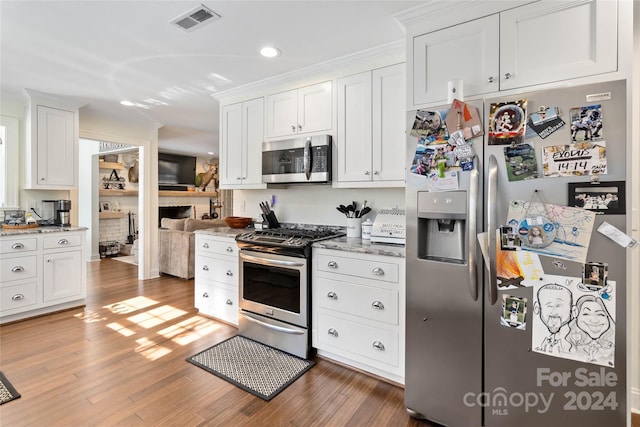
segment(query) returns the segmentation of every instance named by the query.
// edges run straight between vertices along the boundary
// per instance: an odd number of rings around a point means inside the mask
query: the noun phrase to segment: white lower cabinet
[[[0,323],[18,320],[55,311],[84,305],[86,294],[86,270],[83,258],[85,231],[62,232],[3,236],[0,239],[0,272],[2,280],[0,282]]]
[[[239,265],[237,244],[233,238],[214,236],[196,233],[195,285],[194,294],[194,304],[201,314],[213,317],[235,326],[238,326],[238,279]]]
[[[404,383],[404,339],[405,293],[404,258],[313,248],[312,341],[319,355],[326,357],[402,384]]]

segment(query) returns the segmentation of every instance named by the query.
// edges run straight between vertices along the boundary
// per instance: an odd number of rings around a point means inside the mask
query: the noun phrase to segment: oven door
[[[308,264],[306,258],[302,258],[245,250],[241,250],[239,255],[240,269],[240,309],[303,327],[308,328]]]

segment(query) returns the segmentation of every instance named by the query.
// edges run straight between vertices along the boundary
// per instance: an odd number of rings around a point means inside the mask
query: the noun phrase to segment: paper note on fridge
[[[567,145],[543,147],[543,166],[544,176],[548,177],[569,176],[578,176],[598,174],[607,174],[607,168],[606,145],[605,141],[589,142],[576,143]]]
[[[546,219],[546,224],[553,224],[553,241],[547,245],[540,247],[523,245],[522,250],[532,251],[544,255],[577,262],[585,264],[596,213],[584,209],[538,202],[517,200],[510,202],[508,213],[507,224],[515,228],[517,232],[525,238],[528,232],[524,227],[520,227],[524,219],[537,217]]]
[[[605,221],[598,227],[597,231],[606,236],[623,247],[633,248],[638,242],[614,226]]]

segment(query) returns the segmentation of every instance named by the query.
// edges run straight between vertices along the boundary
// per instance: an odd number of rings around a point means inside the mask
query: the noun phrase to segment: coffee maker
[[[51,203],[53,206],[53,225],[58,226],[70,226],[70,218],[71,200],[42,200],[46,203]],[[45,217],[49,218],[48,217],[45,211]]]

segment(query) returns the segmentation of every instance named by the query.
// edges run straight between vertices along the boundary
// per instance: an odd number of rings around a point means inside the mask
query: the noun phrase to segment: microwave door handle
[[[311,151],[312,153],[311,146],[311,138],[309,137],[306,141],[304,149],[304,155],[303,160],[304,172],[307,180],[309,180],[311,175],[311,164],[312,166],[311,157]]]
[[[488,179],[487,202],[488,239],[489,263],[489,301],[491,305],[495,305],[497,301],[497,277],[496,254],[497,245],[496,241],[497,219],[497,178],[498,170],[497,161],[494,155],[491,155],[488,163]]]
[[[468,220],[469,227],[468,234],[468,255],[469,281],[471,298],[476,302],[478,298],[478,287],[476,255],[477,253],[477,215],[478,185],[479,174],[476,166],[470,173],[469,197]],[[474,165],[478,162],[474,160]]]

